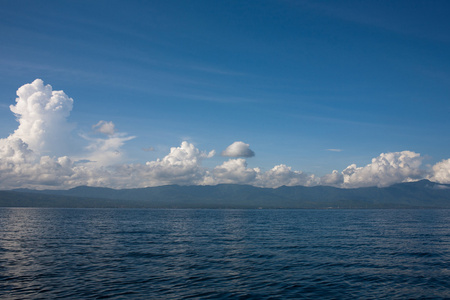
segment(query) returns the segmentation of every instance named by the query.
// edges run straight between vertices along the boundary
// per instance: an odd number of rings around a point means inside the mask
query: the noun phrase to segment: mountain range
[[[373,187],[346,189],[324,186],[305,187],[301,186],[284,186],[277,188],[262,188],[246,185],[224,184],[212,186],[187,186],[171,185],[155,187],[128,189],[117,189],[82,186],[66,190],[40,190],[20,189],[4,191],[0,191],[0,207],[50,207],[73,208],[106,208],[110,207],[135,208],[280,208],[284,209],[293,208],[304,209],[313,208],[317,209],[336,208],[450,208],[450,185],[431,182],[427,180],[422,180],[417,182],[401,183],[382,188]]]

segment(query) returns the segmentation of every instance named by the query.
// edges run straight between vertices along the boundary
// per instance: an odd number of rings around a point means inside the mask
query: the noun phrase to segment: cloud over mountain
[[[332,186],[337,186],[337,187],[342,185],[344,181],[344,175],[338,171],[337,170],[333,170],[332,173],[328,174],[325,175],[320,178],[320,183],[321,185]]]
[[[272,167],[272,169],[258,175],[258,182],[257,186],[266,187],[278,187],[283,185],[290,186],[300,185],[307,186],[311,186],[319,184],[319,179],[314,175],[309,175],[301,171],[292,170],[292,168],[283,164]]]
[[[428,176],[429,179],[436,182],[449,184],[450,182],[450,159],[446,159],[439,162],[432,167],[432,170],[431,175]]]
[[[383,187],[399,182],[414,181],[423,178],[424,172],[419,168],[422,162],[422,159],[418,153],[407,151],[401,151],[403,152],[383,153],[377,157],[372,159],[372,163],[367,165],[364,167],[358,167],[354,164],[347,167],[342,173],[344,177],[344,187],[350,187],[374,186]]]

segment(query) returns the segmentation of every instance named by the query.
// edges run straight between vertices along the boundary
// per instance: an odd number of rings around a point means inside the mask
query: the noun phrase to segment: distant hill
[[[9,191],[0,191],[0,207],[83,207],[90,208],[99,207],[152,208],[315,208],[319,209],[332,208],[450,208],[450,185],[439,184],[425,180],[416,182],[395,184],[389,187],[381,188],[374,187],[350,189],[343,189],[325,186],[306,187],[302,186],[271,188],[262,188],[246,185],[224,184],[213,186],[184,186],[172,185],[146,188],[130,189],[116,189],[82,186],[67,190],[38,190],[20,189]]]

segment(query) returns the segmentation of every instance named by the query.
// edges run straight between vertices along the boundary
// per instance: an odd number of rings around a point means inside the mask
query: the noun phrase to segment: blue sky
[[[352,164],[363,167],[381,154],[408,151],[420,154],[421,164],[419,168],[433,178],[426,169],[450,157],[449,121],[450,105],[450,1],[103,1],[0,1],[0,138],[5,139],[17,129],[18,123],[9,106],[14,105],[18,88],[38,78],[74,100],[67,121],[71,126],[71,146],[63,154],[55,144],[55,151],[47,149],[39,154],[56,158],[67,154],[73,162],[93,160],[76,152],[85,150],[101,134],[92,127],[100,121],[113,122],[116,135],[131,137],[120,145],[121,163],[140,164],[165,158],[171,147],[179,147],[184,140],[206,153],[215,150],[217,155],[202,159],[202,167],[212,170],[229,159],[219,154],[233,143],[240,140],[256,155],[244,158],[248,168],[266,171],[281,163],[296,171],[323,176],[335,170],[342,171]],[[411,176],[397,180],[410,180],[418,177]]]

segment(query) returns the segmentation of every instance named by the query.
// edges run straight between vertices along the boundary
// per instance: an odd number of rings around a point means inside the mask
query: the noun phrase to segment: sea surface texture
[[[439,299],[450,298],[450,210],[177,210],[127,209],[80,209],[2,208],[0,212],[0,299],[7,299],[245,299],[410,299]]]

